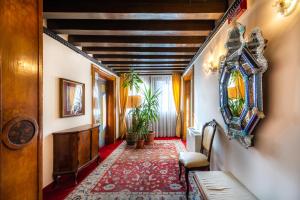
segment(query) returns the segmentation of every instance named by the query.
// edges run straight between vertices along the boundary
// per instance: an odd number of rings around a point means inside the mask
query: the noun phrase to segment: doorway
[[[116,125],[115,106],[116,108],[116,80],[114,76],[108,74],[92,64],[92,83],[93,81],[92,88],[93,93],[92,112],[92,123],[100,124],[99,129],[99,146],[102,147],[105,145],[114,143],[116,139],[115,127]]]
[[[193,95],[194,73],[194,66],[183,78],[183,127],[183,140],[185,140],[186,139],[187,131],[188,128],[194,126],[194,107],[193,103],[194,99]]]
[[[101,78],[98,74],[97,72],[95,75],[95,86],[93,90],[93,98],[95,98],[93,110],[93,123],[98,123],[100,124],[99,129],[99,147],[103,147],[105,144],[106,129],[107,107],[107,94],[106,80]]]

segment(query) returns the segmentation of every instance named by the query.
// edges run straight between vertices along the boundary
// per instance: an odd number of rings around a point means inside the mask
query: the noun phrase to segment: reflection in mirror
[[[245,102],[245,85],[243,77],[240,71],[238,70],[233,70],[230,75],[227,86],[228,98],[228,106],[230,110],[233,117],[238,117],[241,115]]]

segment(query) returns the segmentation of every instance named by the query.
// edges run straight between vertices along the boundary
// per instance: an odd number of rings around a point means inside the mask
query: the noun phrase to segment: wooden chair
[[[186,193],[186,197],[188,200],[189,190],[189,180],[188,176],[190,171],[206,170],[210,171],[210,160],[211,152],[214,136],[215,135],[217,122],[213,119],[212,121],[208,122],[204,125],[202,129],[201,145],[200,152],[202,153],[194,152],[180,152],[179,155],[179,179],[181,178],[182,170],[182,166],[184,166],[185,172],[186,187],[187,187]]]

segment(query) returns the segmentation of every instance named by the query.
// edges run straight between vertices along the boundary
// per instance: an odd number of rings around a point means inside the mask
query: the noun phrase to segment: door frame
[[[194,126],[194,90],[193,92],[194,84],[194,65],[183,77],[183,117],[182,126],[183,140],[186,140],[187,130],[188,127],[190,127]],[[187,116],[187,115],[189,115],[189,120]],[[190,100],[188,103],[188,99]]]
[[[107,105],[106,118],[106,123],[107,121],[106,127],[106,131],[105,144],[111,144],[115,143],[116,139],[116,107],[117,103],[116,98],[116,77],[99,68],[99,67],[93,64],[92,64],[91,68],[92,76],[92,94],[93,96],[95,77],[95,73],[99,73],[98,74],[102,79],[106,80],[107,94],[107,102],[106,107]],[[92,123],[94,123],[94,117],[93,112],[95,100],[92,96]]]

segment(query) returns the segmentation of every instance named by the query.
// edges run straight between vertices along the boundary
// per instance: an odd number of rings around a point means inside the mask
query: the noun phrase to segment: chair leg
[[[185,168],[185,173],[186,187],[186,199],[188,200],[189,194],[189,186],[190,188],[189,179],[189,169],[187,168]]]
[[[178,162],[179,166],[179,180],[181,180],[182,169],[182,165],[180,161]]]

